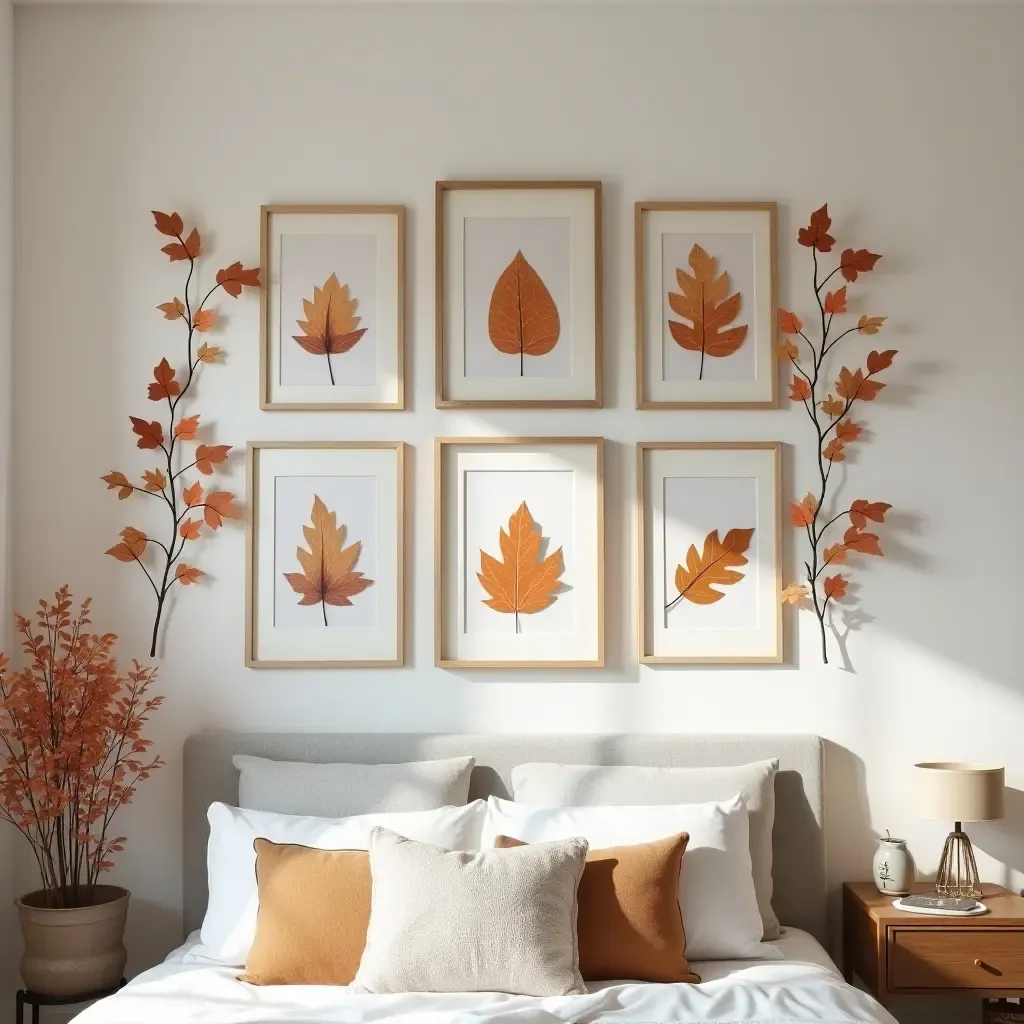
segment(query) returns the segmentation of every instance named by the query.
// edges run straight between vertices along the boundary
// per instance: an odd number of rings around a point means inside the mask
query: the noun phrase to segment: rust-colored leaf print
[[[540,558],[542,535],[529,510],[524,500],[509,519],[507,532],[503,527],[499,531],[500,561],[480,549],[481,571],[477,573],[478,580],[489,597],[481,602],[496,611],[515,615],[515,633],[521,632],[520,615],[536,613],[550,607],[556,600],[555,591],[564,570],[561,547],[545,558]]]
[[[741,293],[728,294],[731,286],[727,270],[717,275],[717,259],[695,242],[687,259],[693,273],[688,273],[682,268],[676,268],[676,279],[681,292],[668,292],[668,299],[671,310],[691,323],[683,323],[669,318],[668,325],[673,338],[682,349],[701,353],[698,380],[702,379],[705,356],[726,357],[738,350],[747,337],[748,325],[728,327],[739,316],[742,300]]]
[[[351,598],[375,583],[353,569],[361,550],[360,540],[345,548],[346,526],[337,524],[335,513],[330,511],[318,495],[314,495],[311,516],[311,525],[302,527],[308,550],[299,545],[296,550],[296,557],[304,572],[283,573],[292,590],[300,595],[299,606],[321,605],[324,627],[328,626],[326,606],[352,606]]]
[[[841,599],[847,594],[848,582],[841,574],[836,575],[824,578],[823,589],[827,599]]]
[[[306,351],[314,355],[326,355],[331,385],[336,383],[330,356],[347,352],[366,334],[366,328],[357,328],[361,318],[354,314],[359,301],[350,295],[349,286],[341,284],[333,272],[321,288],[314,286],[312,300],[303,298],[304,320],[298,320],[297,324],[302,333],[292,338]]]
[[[501,353],[519,356],[520,376],[524,376],[525,356],[540,357],[552,351],[560,338],[560,316],[554,300],[540,275],[520,250],[499,277],[492,291],[488,315],[488,334],[492,345]]]
[[[713,586],[726,586],[739,582],[745,576],[735,568],[747,564],[746,552],[754,532],[754,528],[744,529],[730,529],[721,541],[717,528],[708,534],[704,542],[702,553],[698,553],[695,544],[689,547],[686,558],[686,566],[677,565],[673,581],[679,594],[665,606],[666,613],[684,599],[698,605],[714,604],[726,595],[723,591],[715,590]]]

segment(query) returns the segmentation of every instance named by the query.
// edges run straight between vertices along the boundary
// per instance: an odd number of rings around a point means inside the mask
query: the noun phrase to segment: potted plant
[[[110,835],[112,818],[120,806],[132,800],[137,784],[165,763],[148,752],[152,741],[142,738],[142,727],[164,698],[147,696],[156,671],[133,660],[130,670],[121,672],[114,654],[117,635],[88,633],[91,599],[86,599],[75,613],[67,585],[57,591],[53,605],[40,600],[35,627],[27,617],[15,616],[28,664],[18,672],[10,672],[6,656],[0,653],[0,818],[13,824],[29,842],[41,876],[42,887],[16,900],[25,947],[20,969],[27,988],[44,995],[63,996],[112,988],[120,980],[127,959],[123,939],[130,893],[118,886],[99,884],[100,875],[113,866],[112,856],[123,849],[126,837]]]

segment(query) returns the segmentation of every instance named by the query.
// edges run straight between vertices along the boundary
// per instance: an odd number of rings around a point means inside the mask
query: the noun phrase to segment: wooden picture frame
[[[260,406],[261,410],[328,411],[404,410],[405,406],[405,206],[375,204],[274,204],[261,206],[261,275]],[[327,326],[319,331],[313,319],[320,298],[325,305]],[[340,320],[329,313],[332,298],[336,311],[342,301],[352,306]],[[341,362],[336,374],[349,382],[337,382],[333,360]],[[292,255],[284,258],[286,238]]]
[[[434,543],[435,547],[435,664],[442,668],[599,668],[604,666],[604,438],[603,437],[451,437],[435,439]],[[510,552],[526,546],[528,554],[516,556],[515,580],[502,589],[493,582],[509,564]],[[514,604],[501,605],[500,593],[515,594]]]
[[[638,649],[642,665],[714,664],[779,664],[784,658],[781,592],[781,442],[638,442],[637,449],[636,529],[638,568]],[[670,625],[669,615],[676,606],[691,613],[687,626]],[[677,566],[670,585],[667,578],[672,564]]]
[[[404,664],[405,626],[406,444],[388,441],[260,441],[247,444],[246,624],[244,661],[249,668],[363,668],[398,667]],[[298,552],[312,555],[320,543],[325,557],[335,556],[335,579],[330,583],[311,580]],[[272,522],[268,528],[260,516],[268,503]],[[321,616],[324,627],[331,625],[330,635],[319,634]],[[342,489],[331,483],[334,477],[347,481]],[[357,479],[366,497],[350,486]],[[311,652],[312,656],[296,657],[291,651]],[[307,606],[320,604],[319,616]],[[352,657],[337,656],[351,649]]]
[[[475,181],[445,180],[435,183],[435,400],[437,408],[597,408],[602,406],[603,373],[602,314],[602,194],[600,181]],[[522,315],[524,303],[530,303],[533,336],[528,339]],[[516,328],[509,303],[514,303],[519,317]],[[467,261],[466,248],[471,244],[475,255]],[[518,343],[518,374],[514,349]]]
[[[643,410],[672,409],[766,409],[778,406],[778,374],[775,349],[777,330],[777,204],[773,202],[694,202],[644,201],[634,204],[635,281],[636,408]],[[687,285],[699,290],[706,273],[719,283],[724,271],[723,294],[714,311],[719,322],[712,332],[703,326],[707,308],[700,299],[700,310],[692,310]]]

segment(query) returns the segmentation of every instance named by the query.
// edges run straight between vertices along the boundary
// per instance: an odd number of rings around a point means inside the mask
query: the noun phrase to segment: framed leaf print
[[[438,181],[436,187],[436,407],[599,407],[602,403],[601,334],[601,189],[600,182],[531,182]]]
[[[635,208],[637,408],[768,408],[777,405],[777,379],[774,346],[776,326],[776,203],[705,203],[639,202]]]
[[[778,663],[782,661],[781,605],[778,599],[781,578],[779,517],[781,445],[775,442],[732,443],[641,442],[637,447],[638,492],[639,638],[642,664]]]
[[[437,438],[435,454],[435,663],[444,668],[503,667],[602,667],[604,659],[603,612],[603,438],[563,437],[559,438]]]
[[[247,445],[249,526],[247,560],[246,665],[258,668],[386,667],[403,665],[404,489],[404,444],[400,442],[258,442]]]
[[[261,322],[261,408],[271,410],[387,410],[404,408],[404,206],[272,205],[261,209],[262,297]]]

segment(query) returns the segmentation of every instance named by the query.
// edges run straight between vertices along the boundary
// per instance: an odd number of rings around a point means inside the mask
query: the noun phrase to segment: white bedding
[[[353,995],[343,988],[305,986],[255,987],[236,981],[237,971],[196,961],[197,932],[163,964],[138,976],[122,991],[95,1004],[75,1018],[75,1024],[361,1024],[387,1020],[405,1024],[677,1024],[897,1024],[872,997],[847,985],[823,949],[809,934],[790,928],[775,944],[783,954],[783,959],[701,962],[692,965],[704,980],[699,984],[592,983],[588,996],[541,998],[482,993],[467,994]]]

